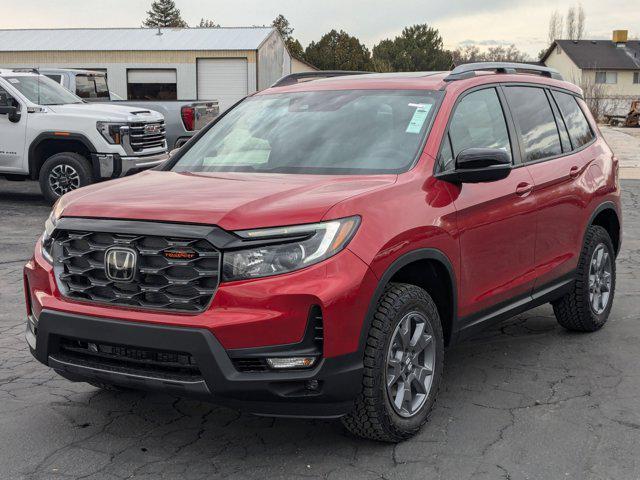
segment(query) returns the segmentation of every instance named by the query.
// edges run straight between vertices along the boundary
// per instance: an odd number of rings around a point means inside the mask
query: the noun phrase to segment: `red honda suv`
[[[427,420],[441,385],[446,348],[486,326],[550,301],[560,325],[572,331],[592,332],[602,327],[610,314],[615,290],[615,261],[622,241],[618,162],[603,139],[577,87],[560,79],[556,71],[530,64],[470,64],[449,72],[348,75],[322,71],[314,81],[302,75],[287,76],[269,89],[243,99],[185,145],[164,166],[130,177],[93,185],[68,193],[57,202],[24,272],[28,316],[26,337],[34,357],[66,378],[105,388],[151,389],[208,400],[261,415],[338,418],[358,436],[393,442],[413,436]]]

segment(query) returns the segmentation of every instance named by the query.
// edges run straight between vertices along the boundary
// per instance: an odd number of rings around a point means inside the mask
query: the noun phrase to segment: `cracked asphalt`
[[[618,283],[614,307],[607,327],[595,334],[571,334],[558,327],[549,306],[539,307],[450,350],[446,356],[445,379],[439,401],[429,423],[416,438],[395,446],[354,439],[344,432],[339,422],[259,418],[211,405],[164,395],[132,392],[115,394],[64,380],[31,358],[24,340],[24,310],[21,270],[50,210],[40,198],[35,182],[12,183],[0,180],[0,457],[0,479],[266,479],[290,478],[329,479],[554,479],[640,479],[640,283],[640,181],[624,180],[624,246],[618,261]]]

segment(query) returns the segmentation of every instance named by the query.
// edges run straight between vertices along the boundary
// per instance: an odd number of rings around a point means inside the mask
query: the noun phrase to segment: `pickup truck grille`
[[[52,247],[57,284],[65,297],[75,300],[149,309],[197,313],[207,308],[219,283],[220,253],[207,240],[146,235],[62,230],[57,233]],[[134,253],[137,260],[131,281],[115,280],[106,273],[105,253],[113,247],[120,247]]]
[[[129,142],[131,147],[134,152],[140,152],[149,149],[165,148],[166,132],[164,120],[159,122],[151,123],[131,123],[129,126]]]

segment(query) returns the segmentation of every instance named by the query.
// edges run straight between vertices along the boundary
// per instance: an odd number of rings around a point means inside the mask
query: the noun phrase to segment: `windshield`
[[[32,76],[23,76],[5,77],[8,82],[31,102],[38,105],[55,105],[83,103],[81,99],[54,81],[42,75],[34,75]]]
[[[434,106],[441,93],[432,91],[374,90],[351,90],[347,91],[323,91],[260,95],[248,98],[227,114],[209,130],[178,160],[171,170],[182,172],[266,172],[319,174],[398,173],[410,168],[422,144],[434,113]]]

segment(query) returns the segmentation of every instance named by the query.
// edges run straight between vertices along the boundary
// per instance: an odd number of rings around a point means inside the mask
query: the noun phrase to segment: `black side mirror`
[[[505,150],[488,148],[469,148],[460,152],[456,158],[454,170],[437,174],[437,178],[453,183],[476,183],[496,181],[506,178],[509,174],[512,168],[511,157]]]
[[[20,121],[21,115],[20,111],[18,107],[14,105],[10,106],[6,106],[2,105],[4,106],[0,106],[0,114],[8,115],[9,121],[16,123]]]

